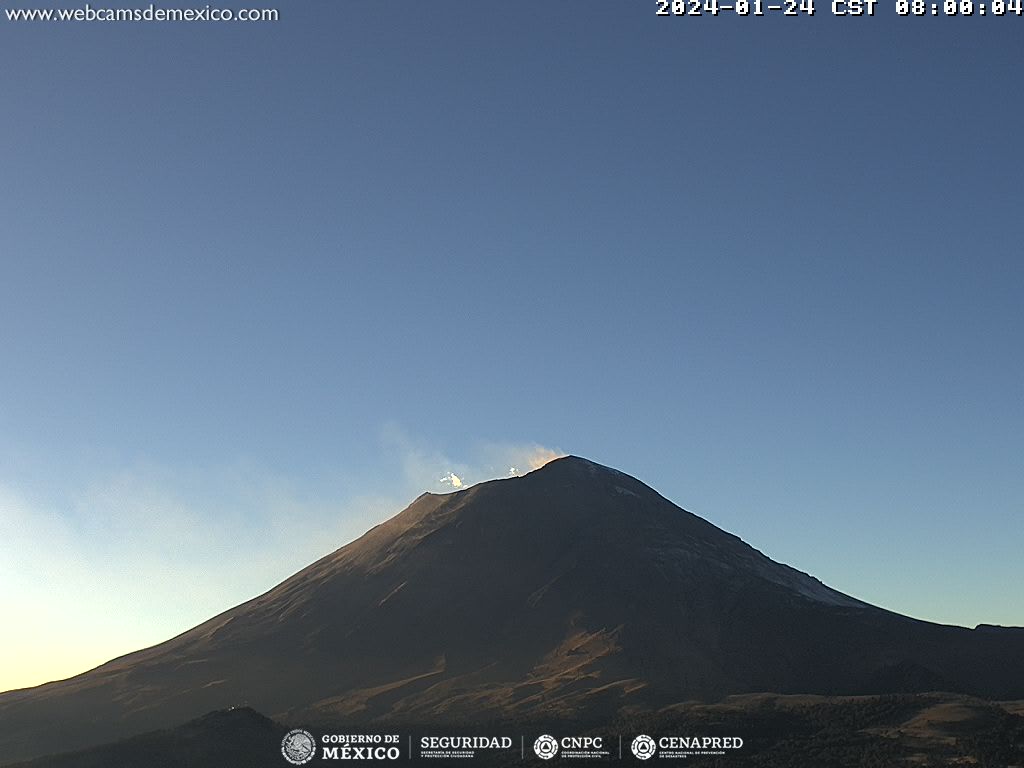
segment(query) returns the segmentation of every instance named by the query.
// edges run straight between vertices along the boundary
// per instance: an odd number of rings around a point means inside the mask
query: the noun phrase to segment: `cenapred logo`
[[[657,748],[653,738],[645,734],[641,734],[634,739],[631,744],[631,750],[634,756],[641,760],[646,760],[654,756]]]
[[[316,747],[314,737],[308,732],[302,729],[293,729],[286,734],[282,741],[281,751],[286,761],[294,765],[302,765],[312,760],[315,755]]]
[[[559,749],[557,740],[553,736],[545,734],[537,738],[534,744],[534,750],[538,757],[545,760],[551,759],[557,755]]]

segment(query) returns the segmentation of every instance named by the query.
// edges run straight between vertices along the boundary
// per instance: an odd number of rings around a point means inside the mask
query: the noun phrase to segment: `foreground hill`
[[[622,718],[588,733],[603,737],[614,751],[620,735],[627,746],[622,758],[636,765],[627,745],[640,733],[659,737],[672,734],[741,735],[743,746],[723,757],[693,757],[688,761],[704,766],[741,768],[890,768],[900,765],[942,767],[973,765],[991,768],[1024,768],[1024,702],[990,702],[963,695],[935,693],[853,697],[827,697],[808,695],[753,694],[733,696],[714,704],[687,703]],[[176,728],[154,732],[85,750],[40,758],[13,768],[279,768],[286,765],[279,750],[286,727],[245,708],[211,713]],[[519,754],[483,755],[474,758],[473,765],[522,766]],[[523,723],[519,733],[530,744],[539,733],[550,731],[553,722],[533,727]],[[408,760],[404,746],[400,761]],[[506,726],[502,733],[515,732]]]
[[[115,765],[124,768],[277,768],[286,764],[282,758],[280,747],[285,728],[249,708],[237,708],[213,712],[174,728],[147,733],[117,742],[74,752],[46,756],[20,765],[26,768],[110,768]]]
[[[1024,629],[944,627],[893,614],[832,590],[806,574],[771,560],[732,535],[679,508],[636,479],[585,460],[568,456],[524,477],[495,481],[446,495],[424,494],[400,514],[288,579],[276,588],[160,645],[125,656],[75,678],[0,695],[0,763],[107,742],[243,703],[285,721],[461,723],[483,720],[573,719],[581,723],[607,721],[623,713],[657,710],[677,702],[759,691],[837,695],[906,693],[942,690],[1000,699],[1024,698]]]

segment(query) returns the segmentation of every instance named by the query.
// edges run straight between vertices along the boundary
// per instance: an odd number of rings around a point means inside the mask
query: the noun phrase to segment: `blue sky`
[[[972,626],[980,622],[1024,625],[1024,472],[1022,129],[1020,18],[899,18],[885,5],[875,18],[835,19],[821,3],[815,17],[656,19],[653,3],[286,2],[276,25],[0,24],[0,63],[4,72],[0,212],[0,610],[26,619],[0,638],[0,689],[61,677],[170,636],[266,588],[400,508],[451,471],[473,483],[553,453],[577,453],[637,475],[676,502],[848,594],[921,618]]]

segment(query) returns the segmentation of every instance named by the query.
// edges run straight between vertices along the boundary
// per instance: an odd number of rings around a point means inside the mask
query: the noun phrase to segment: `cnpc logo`
[[[537,738],[534,744],[534,750],[536,755],[542,759],[547,760],[556,756],[558,752],[558,742],[552,735],[544,734]]]
[[[601,750],[603,746],[602,737],[598,736],[594,737],[590,736],[583,737],[575,736],[568,736],[558,739],[550,735],[546,734],[537,738],[534,745],[535,754],[542,759],[547,760],[555,757],[560,751],[570,751],[575,753]],[[579,756],[577,753],[571,756]]]

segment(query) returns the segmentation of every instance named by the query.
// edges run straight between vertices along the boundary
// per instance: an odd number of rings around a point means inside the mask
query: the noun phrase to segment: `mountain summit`
[[[59,731],[62,749],[78,748],[173,724],[225,707],[246,705],[276,717],[366,724],[377,721],[460,724],[485,719],[600,719],[626,709],[655,709],[690,699],[746,692],[845,694],[944,690],[1007,698],[1024,697],[1024,630],[989,628],[971,630],[913,620],[861,602],[758,552],[741,539],[678,507],[633,477],[578,457],[565,457],[522,477],[491,481],[448,494],[423,494],[402,512],[270,590],[160,645],[125,656],[71,679],[0,695],[0,763],[32,757]]]

